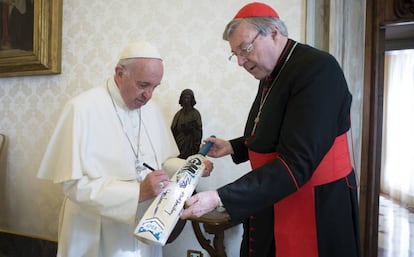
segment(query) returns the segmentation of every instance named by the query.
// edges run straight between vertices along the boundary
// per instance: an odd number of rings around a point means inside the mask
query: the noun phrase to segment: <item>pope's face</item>
[[[242,66],[245,70],[251,74],[257,79],[262,79],[269,75],[273,70],[280,55],[280,51],[276,40],[277,38],[277,31],[266,36],[259,34],[257,30],[250,24],[244,21],[242,21],[231,34],[229,38],[229,42],[232,52],[236,55],[232,58],[237,58],[238,65]],[[250,53],[243,50],[247,48],[252,41]]]
[[[115,70],[116,74],[116,80],[122,97],[127,107],[132,110],[140,108],[150,100],[155,89],[161,82],[163,74],[163,65],[161,59],[143,58],[137,58],[127,67],[125,67],[118,65]]]

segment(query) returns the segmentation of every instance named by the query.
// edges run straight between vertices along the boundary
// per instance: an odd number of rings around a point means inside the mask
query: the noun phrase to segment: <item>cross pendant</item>
[[[143,165],[142,166],[140,162],[137,158],[135,161],[135,167],[136,171],[138,174],[142,171],[146,169]]]

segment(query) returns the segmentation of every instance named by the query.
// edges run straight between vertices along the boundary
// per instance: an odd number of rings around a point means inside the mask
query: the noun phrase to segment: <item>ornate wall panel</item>
[[[391,23],[398,23],[412,20],[414,17],[414,0],[390,0],[388,1],[384,1],[385,8],[384,9],[384,21],[386,24]]]

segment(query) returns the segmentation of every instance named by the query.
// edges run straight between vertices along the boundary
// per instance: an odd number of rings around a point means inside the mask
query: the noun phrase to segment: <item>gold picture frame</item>
[[[30,50],[25,50],[13,47],[4,48],[0,49],[0,77],[22,76],[35,75],[57,74],[61,73],[61,45],[62,35],[61,31],[62,27],[62,0],[33,0],[33,41]]]

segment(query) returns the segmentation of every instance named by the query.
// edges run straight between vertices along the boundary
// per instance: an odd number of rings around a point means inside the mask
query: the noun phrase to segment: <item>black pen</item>
[[[144,162],[143,165],[145,167],[152,171],[155,171],[155,169],[151,167],[151,166]]]

